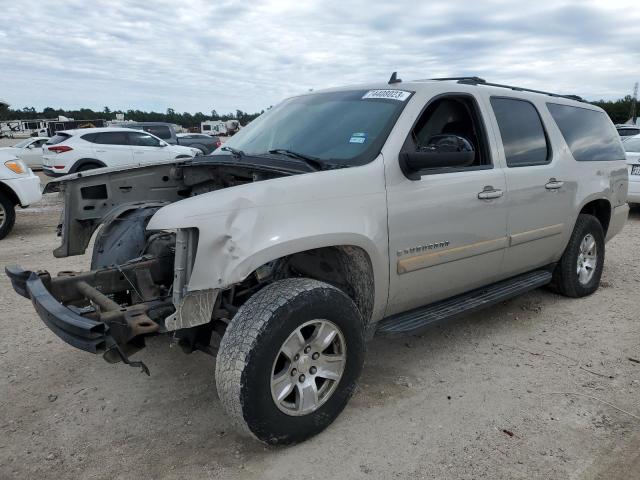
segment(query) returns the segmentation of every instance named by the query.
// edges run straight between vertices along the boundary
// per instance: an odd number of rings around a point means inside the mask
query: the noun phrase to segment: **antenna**
[[[630,120],[635,126],[637,118],[636,109],[637,106],[638,88],[639,85],[637,81],[634,86],[633,92],[633,96],[631,104]]]
[[[388,82],[389,85],[402,82],[402,80],[398,78],[397,77],[397,72],[393,72]]]

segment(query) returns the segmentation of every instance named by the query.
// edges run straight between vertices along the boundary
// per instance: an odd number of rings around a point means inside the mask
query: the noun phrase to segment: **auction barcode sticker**
[[[401,90],[391,89],[382,89],[378,90],[371,90],[366,93],[361,99],[391,99],[401,101],[405,101],[411,94],[411,92]]]

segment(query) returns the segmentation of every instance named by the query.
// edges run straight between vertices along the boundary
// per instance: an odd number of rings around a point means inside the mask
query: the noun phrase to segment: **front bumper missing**
[[[5,269],[15,291],[22,296],[31,300],[38,315],[51,331],[67,343],[84,351],[102,355],[110,363],[121,362],[136,367],[149,374],[148,368],[141,362],[130,361],[128,356],[144,347],[144,335],[162,332],[164,327],[148,315],[153,310],[163,316],[172,309],[170,298],[142,298],[140,303],[124,306],[120,305],[105,294],[122,288],[121,282],[130,282],[129,278],[143,278],[158,275],[158,265],[152,260],[143,259],[136,263],[84,273],[68,274],[53,278],[46,272],[31,272],[16,266]],[[130,285],[138,292],[150,290],[140,283]],[[136,268],[150,272],[146,277],[136,272]],[[102,292],[95,287],[100,285]]]

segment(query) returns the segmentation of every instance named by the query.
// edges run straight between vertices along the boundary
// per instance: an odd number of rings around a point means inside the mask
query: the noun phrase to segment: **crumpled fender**
[[[188,290],[223,289],[241,281],[261,265],[286,255],[311,249],[337,245],[352,245],[362,248],[369,255],[374,273],[375,296],[373,318],[379,316],[385,307],[388,288],[388,252],[386,196],[382,157],[364,166],[276,178],[210,192],[167,205],[156,212],[147,226],[148,230],[191,228],[199,229],[197,252]]]

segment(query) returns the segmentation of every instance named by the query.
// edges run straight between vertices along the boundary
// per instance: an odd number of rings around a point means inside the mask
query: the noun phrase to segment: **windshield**
[[[635,153],[640,152],[640,138],[633,138],[623,142],[623,146],[626,152],[633,152]]]
[[[333,92],[306,95],[286,100],[262,115],[224,144],[246,155],[263,155],[275,150],[285,150],[330,163],[339,163],[345,165],[360,165],[372,161],[378,154],[394,124],[412,92],[390,90],[364,90]],[[225,150],[217,150],[215,155],[230,154]]]
[[[26,139],[14,145],[14,148],[23,148],[30,144],[32,141],[32,139]]]

